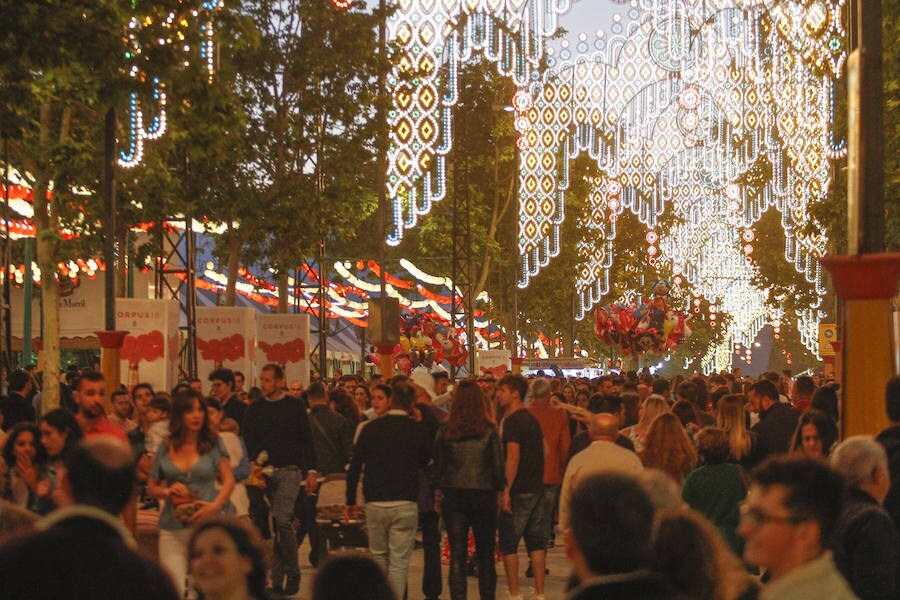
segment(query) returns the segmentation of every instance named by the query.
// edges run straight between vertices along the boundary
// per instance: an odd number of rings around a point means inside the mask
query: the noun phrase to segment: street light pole
[[[117,229],[116,224],[115,176],[116,162],[116,115],[115,108],[111,107],[106,112],[104,127],[104,166],[102,190],[104,205],[104,241],[103,250],[106,267],[104,293],[105,329],[97,332],[101,347],[101,367],[108,389],[113,390],[117,389],[121,380],[119,353],[127,332],[116,330],[115,285],[117,271],[116,250]],[[107,411],[111,407],[107,399]]]
[[[881,0],[857,0],[857,20],[859,39],[859,84],[858,88],[859,124],[859,141],[857,165],[858,171],[858,252],[864,254],[882,252],[884,248],[884,161],[882,46],[882,11]]]

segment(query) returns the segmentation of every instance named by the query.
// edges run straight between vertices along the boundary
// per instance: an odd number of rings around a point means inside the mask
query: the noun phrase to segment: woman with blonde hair
[[[719,400],[717,406],[717,427],[723,430],[727,434],[730,451],[730,460],[738,463],[748,472],[755,464],[758,444],[756,434],[748,429],[747,422],[747,416],[744,397],[738,394],[729,394]]]
[[[680,485],[697,463],[697,451],[677,416],[669,411],[656,417],[651,423],[644,441],[644,450],[639,453],[645,468],[657,468],[665,472]]]
[[[667,413],[671,410],[668,403],[661,395],[655,394],[650,394],[641,406],[638,413],[639,419],[638,423],[622,430],[621,434],[628,438],[633,444],[636,452],[640,454],[644,448],[644,442],[651,423],[655,418],[661,414]]]

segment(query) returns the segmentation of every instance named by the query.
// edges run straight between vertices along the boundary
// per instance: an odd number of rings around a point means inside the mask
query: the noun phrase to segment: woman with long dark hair
[[[827,414],[818,410],[810,410],[801,415],[791,441],[790,451],[800,453],[809,458],[814,458],[824,460],[828,457],[838,437],[838,428],[833,419]]]
[[[448,420],[440,426],[435,443],[435,484],[443,494],[441,511],[447,530],[451,556],[450,563],[449,587],[452,600],[464,600],[466,596],[466,569],[469,527],[473,530],[477,560],[480,597],[484,600],[494,600],[496,585],[496,571],[494,558],[498,508],[497,495],[505,486],[504,466],[498,432],[486,411],[483,394],[475,381],[463,381],[458,384],[454,393]]]
[[[46,453],[40,442],[40,434],[37,426],[29,422],[22,422],[15,425],[9,432],[2,453],[5,465],[5,470],[2,483],[2,498],[9,501],[19,507],[41,515],[46,514],[52,507],[37,491],[41,483],[41,474],[46,461]]]
[[[192,525],[208,520],[226,508],[235,483],[227,451],[218,437],[209,427],[206,401],[200,393],[190,389],[182,390],[174,399],[169,423],[170,435],[167,443],[160,446],[151,469],[147,489],[148,494],[164,501],[159,520],[159,549],[160,563],[171,573],[176,584],[183,592],[185,588],[188,560],[188,543]],[[217,487],[217,479],[221,485]]]
[[[47,461],[44,467],[45,478],[38,487],[38,491],[41,496],[48,498],[54,508],[69,503],[70,499],[65,497],[65,491],[57,486],[58,479],[65,469],[64,462],[83,437],[82,430],[72,414],[64,409],[54,409],[43,416],[39,424],[40,436],[40,441],[47,454]]]

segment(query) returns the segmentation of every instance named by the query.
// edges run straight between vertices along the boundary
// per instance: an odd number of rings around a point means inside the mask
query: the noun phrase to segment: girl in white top
[[[210,429],[217,433],[227,450],[235,481],[235,486],[230,498],[231,503],[235,510],[235,517],[247,517],[249,512],[249,500],[244,482],[249,475],[250,468],[244,444],[238,435],[239,427],[235,420],[228,418],[224,418],[224,412],[219,402],[214,399],[209,399],[207,409],[209,417],[209,423]]]

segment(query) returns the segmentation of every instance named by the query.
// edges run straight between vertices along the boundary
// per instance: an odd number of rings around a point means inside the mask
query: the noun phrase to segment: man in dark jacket
[[[304,403],[300,399],[284,394],[284,372],[280,364],[270,363],[262,367],[259,382],[264,397],[247,408],[241,430],[246,442],[249,458],[256,459],[261,451],[267,451],[269,462],[276,470],[268,477],[265,492],[270,504],[275,530],[275,543],[271,570],[272,594],[292,596],[299,591],[300,577],[297,555],[297,540],[294,525],[295,505],[304,477],[309,491],[315,490],[318,477],[316,457],[309,420]],[[259,509],[251,501],[251,514],[258,514]]]
[[[880,433],[876,439],[886,450],[891,478],[891,488],[883,504],[884,508],[891,516],[895,525],[900,529],[900,376],[896,376],[888,381],[885,397],[887,414],[892,424]]]
[[[241,424],[243,420],[247,406],[240,398],[235,391],[235,376],[232,370],[225,368],[216,369],[210,373],[208,378],[211,384],[211,396],[215,397],[220,403],[224,411],[225,417],[230,418]]]
[[[759,415],[759,422],[751,429],[758,435],[759,443],[758,461],[760,462],[767,457],[787,452],[801,413],[788,405],[780,402],[778,390],[772,382],[762,378],[752,386],[748,394],[751,410]]]
[[[36,417],[34,408],[28,397],[33,385],[31,377],[28,373],[20,369],[15,369],[8,377],[9,394],[8,398],[0,398],[0,411],[4,417],[2,423],[4,431],[9,431],[17,424],[21,422],[34,422]]]
[[[309,407],[309,421],[316,454],[318,470],[323,476],[338,473],[344,473],[352,451],[354,429],[352,424],[344,417],[330,408],[327,402],[328,396],[323,383],[319,381],[312,383],[307,390],[306,397]],[[318,495],[302,491],[297,503],[302,505],[301,514],[301,525],[297,535],[298,545],[302,543],[303,537],[308,533],[310,540],[310,561],[313,566],[317,566],[320,560],[325,557],[326,548],[316,521],[316,504]]]
[[[38,533],[6,542],[0,549],[0,598],[26,598],[36,600],[117,600],[123,598],[139,600],[176,600],[178,596],[170,577],[157,565],[140,556],[134,549],[135,541],[117,517],[126,505],[133,491],[134,463],[129,447],[107,436],[99,436],[85,441],[73,451],[67,462],[67,471],[59,483],[71,492],[76,504],[56,511],[37,524]]]
[[[836,566],[847,580],[855,594],[862,600],[881,600],[896,599],[900,594],[900,537],[889,515],[881,506],[891,485],[886,455],[882,446],[869,436],[854,436],[841,443],[831,454],[830,461],[834,469],[846,477],[850,489],[836,526],[831,546]]]
[[[647,600],[665,600],[678,598],[661,576],[644,569],[651,553],[654,507],[643,487],[632,477],[620,474],[605,473],[589,477],[580,483],[572,496],[570,506],[570,526],[566,535],[566,551],[582,584],[570,593],[569,600],[622,600],[636,598]]]
[[[363,488],[366,504],[366,517],[369,539],[369,547],[374,559],[385,569],[398,597],[403,597],[406,590],[409,561],[414,545],[418,518],[419,470],[428,464],[431,448],[424,427],[408,415],[415,398],[415,392],[408,382],[400,381],[391,388],[391,411],[367,424],[360,432],[353,450],[347,477],[345,518],[349,519],[358,512],[356,506],[357,486],[361,472],[365,469]]]

